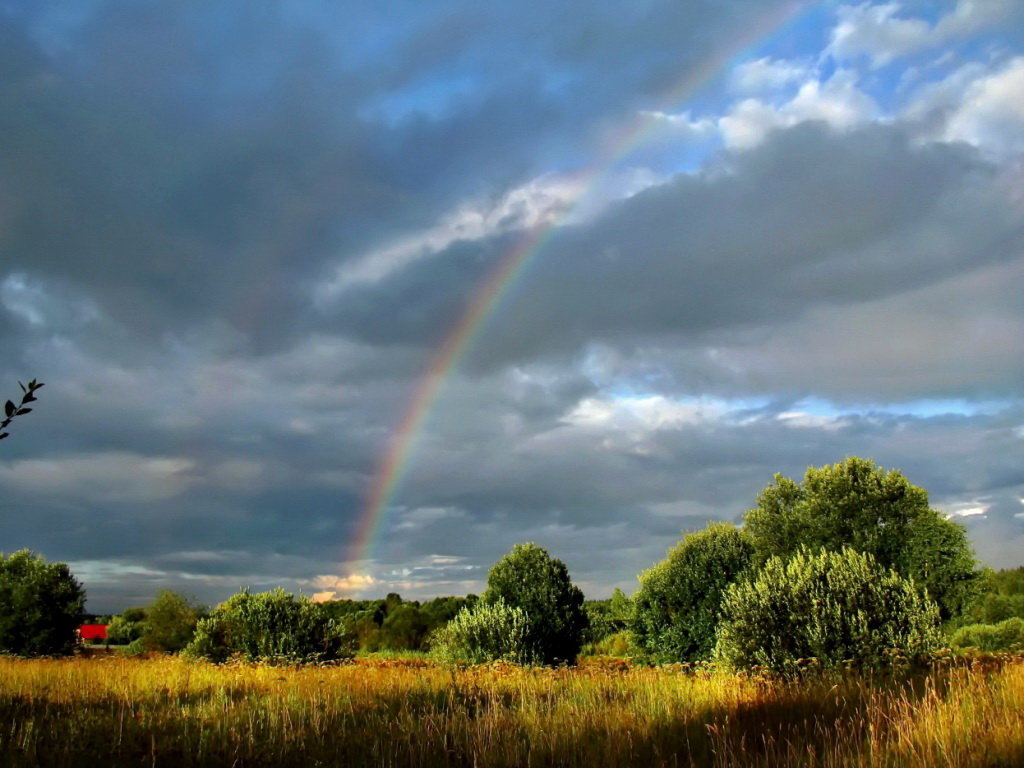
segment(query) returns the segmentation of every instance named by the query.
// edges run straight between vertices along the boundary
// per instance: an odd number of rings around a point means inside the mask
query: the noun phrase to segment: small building
[[[79,639],[83,643],[96,644],[107,641],[107,625],[103,624],[81,624],[77,631]]]

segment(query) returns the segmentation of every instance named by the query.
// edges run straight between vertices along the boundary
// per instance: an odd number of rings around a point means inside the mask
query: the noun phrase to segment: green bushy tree
[[[192,639],[198,622],[206,610],[178,594],[167,590],[160,590],[153,603],[146,608],[144,627],[142,638],[147,648],[169,652],[177,652],[185,648]]]
[[[481,602],[471,608],[465,608],[450,621],[436,630],[431,637],[431,654],[443,663],[458,663],[479,664],[499,660],[523,664],[539,663],[542,659],[536,655],[530,641],[530,623],[528,615],[522,608],[509,606],[500,598],[492,602]]]
[[[487,588],[480,600],[487,605],[504,602],[507,606],[523,610],[528,618],[526,641],[530,657],[544,664],[574,663],[583,643],[587,626],[587,615],[583,608],[584,598],[582,593],[571,581],[567,568],[562,561],[551,557],[546,550],[532,543],[515,545],[511,552],[496,562],[489,572]]]
[[[812,657],[828,668],[849,659],[868,663],[881,659],[893,648],[910,657],[933,650],[940,645],[938,607],[910,581],[878,563],[873,556],[846,547],[839,552],[800,550],[790,558],[771,557],[752,579],[744,579],[731,585],[725,593],[715,655],[734,668],[760,666],[777,671],[787,671],[798,660]]]
[[[950,638],[951,645],[958,648],[974,648],[984,651],[1000,651],[1024,649],[1024,619],[1015,617],[992,624],[974,624],[961,627],[952,634]]]
[[[757,565],[774,556],[788,557],[803,547],[837,551],[846,546],[872,555],[880,564],[916,581],[938,603],[943,620],[960,614],[970,603],[978,586],[979,572],[964,529],[929,507],[927,491],[910,483],[899,471],[882,469],[869,460],[853,457],[835,464],[807,470],[802,485],[777,473],[773,483],[758,496],[757,506],[747,512],[745,526],[754,544]]]
[[[687,662],[709,659],[713,652],[723,595],[726,589],[750,567],[753,550],[749,537],[731,523],[711,524],[703,531],[688,534],[668,554],[667,558],[640,576],[640,587],[633,599],[634,609],[632,627],[636,643],[645,654],[659,662]]]
[[[76,642],[76,632],[84,614],[85,592],[64,563],[47,563],[43,557],[25,549],[9,555],[0,554],[0,652],[26,656],[67,654],[72,651]]]
[[[305,598],[298,598],[280,589],[254,594],[246,590],[236,594],[220,605],[206,618],[199,620],[193,640],[186,648],[187,655],[221,663],[236,654],[249,661],[264,661],[274,663],[296,663],[326,661],[351,658],[355,651],[355,638],[347,622],[331,618],[322,606]]]

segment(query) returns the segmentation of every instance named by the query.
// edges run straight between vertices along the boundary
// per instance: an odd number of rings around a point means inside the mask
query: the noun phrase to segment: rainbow
[[[558,229],[615,166],[647,140],[657,126],[657,121],[641,114],[625,124],[578,180],[576,197],[561,215],[529,232],[510,251],[500,258],[472,297],[459,319],[434,355],[429,366],[419,379],[401,420],[388,442],[359,515],[355,534],[351,539],[345,564],[346,572],[351,576],[360,562],[366,559],[383,526],[387,511],[409,467],[416,443],[447,379],[451,376],[508,292],[519,280],[532,260],[542,251]],[[764,15],[741,36],[706,59],[675,83],[658,101],[671,108],[682,103],[717,75],[744,58],[747,54],[789,24],[802,12],[815,4],[807,0],[792,0]]]

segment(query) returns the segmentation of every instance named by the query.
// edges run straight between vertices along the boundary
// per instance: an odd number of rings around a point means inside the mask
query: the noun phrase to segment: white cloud
[[[731,86],[734,91],[745,93],[757,93],[779,89],[791,84],[807,80],[813,74],[811,67],[806,61],[776,60],[764,57],[754,60],[745,62],[735,69],[731,77]]]
[[[650,431],[669,428],[677,428],[681,425],[711,421],[721,418],[728,410],[724,403],[703,398],[693,398],[682,400],[673,400],[659,395],[621,397],[587,398],[580,401],[562,421],[574,426],[619,429],[641,429]]]
[[[878,107],[872,98],[858,88],[856,75],[852,71],[839,69],[825,82],[814,79],[806,81],[791,100],[778,107],[756,98],[744,99],[733,106],[718,122],[725,144],[732,148],[747,149],[759,144],[767,133],[774,128],[789,127],[805,121],[823,121],[837,129],[848,129],[876,117],[879,113]]]
[[[950,140],[963,140],[999,155],[1011,155],[1024,152],[1024,57],[1017,57],[1001,70],[988,76],[975,79],[966,88],[959,106],[950,116],[945,129],[945,139]]]
[[[1014,0],[959,0],[955,8],[938,20],[934,26],[922,19],[899,16],[904,6],[897,2],[877,4],[864,3],[856,6],[841,6],[838,12],[839,22],[832,30],[830,42],[825,52],[840,60],[848,60],[863,55],[869,57],[874,67],[882,67],[895,60],[973,33],[1008,17],[1015,9]]]
[[[384,247],[363,254],[342,265],[330,281],[318,289],[316,297],[318,303],[328,303],[338,295],[354,287],[378,282],[391,274],[442,251],[457,242],[475,240],[519,229],[527,229],[551,222],[564,215],[572,206],[582,192],[586,180],[578,176],[546,174],[510,191],[496,201],[476,200],[461,205],[443,217],[436,225],[396,240]]]
[[[318,590],[313,595],[313,601],[320,602],[335,599],[338,594],[347,594],[375,586],[380,582],[370,574],[360,573],[354,573],[344,577],[326,574],[318,575],[306,583]]]

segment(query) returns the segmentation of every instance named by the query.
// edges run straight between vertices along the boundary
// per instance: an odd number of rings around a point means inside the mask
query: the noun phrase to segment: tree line
[[[586,601],[562,562],[534,543],[517,545],[490,569],[484,594],[407,602],[394,593],[380,600],[343,600],[318,603],[278,590],[254,594],[244,590],[211,610],[165,591],[148,607],[126,611],[109,624],[110,639],[128,643],[131,651],[178,651],[217,662],[234,657],[268,661],[327,661],[349,658],[358,650],[430,651],[439,660],[454,663],[480,663],[499,659],[524,664],[573,664],[580,652],[624,654],[649,663],[690,663],[716,660],[731,667],[785,670],[809,657],[824,665],[874,664],[895,652],[906,658],[921,657],[950,642],[993,650],[1024,643],[1024,568],[996,573],[979,569],[963,528],[930,507],[925,490],[913,485],[900,473],[854,457],[832,465],[809,469],[800,483],[778,474],[738,525],[718,522],[684,536],[663,560],[640,575],[638,589],[631,598],[618,589],[610,600]],[[0,650],[25,655],[68,651],[67,631],[80,617],[85,594],[65,567],[23,552],[0,558]],[[65,618],[40,617],[40,603]]]

